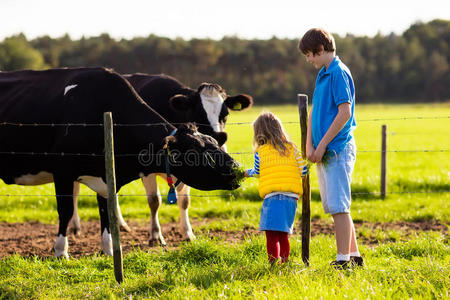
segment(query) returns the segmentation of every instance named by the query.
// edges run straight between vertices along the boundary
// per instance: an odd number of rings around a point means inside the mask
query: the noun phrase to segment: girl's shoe
[[[280,263],[283,264],[283,263],[287,263],[289,261],[289,257],[281,257]]]

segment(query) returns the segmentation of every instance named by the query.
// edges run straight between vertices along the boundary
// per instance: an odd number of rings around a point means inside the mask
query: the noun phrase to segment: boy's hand
[[[308,145],[307,143],[306,148],[306,157],[309,161],[314,162],[313,160],[312,160],[314,156],[315,150],[313,145]]]
[[[313,156],[314,162],[318,163],[321,162],[324,155],[326,151],[326,147],[321,147],[320,143],[319,145],[315,151]]]
[[[311,153],[313,154],[308,155],[308,148],[307,151],[307,157],[309,161],[313,163],[317,163],[321,162],[324,155],[326,151],[326,147],[322,147],[320,143],[316,150]]]

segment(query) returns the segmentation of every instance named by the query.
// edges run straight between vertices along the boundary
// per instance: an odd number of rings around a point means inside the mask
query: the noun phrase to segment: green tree
[[[55,68],[58,67],[63,66],[60,61],[61,53],[68,50],[72,47],[74,43],[68,34],[67,34],[59,38],[54,39],[48,36],[39,37],[31,41],[30,40],[30,44],[43,55],[44,61],[47,66],[51,68]]]
[[[244,92],[252,95],[257,103],[284,102],[295,102],[297,92],[312,95],[314,88],[317,71],[305,59],[298,49],[298,39],[280,39],[276,37],[266,40],[247,40],[232,36],[225,37],[221,40],[201,39],[185,40],[181,38],[171,39],[154,35],[129,39],[115,40],[105,33],[99,36],[72,40],[68,35],[55,39],[45,36],[28,42],[23,34],[5,39],[0,45],[0,70],[10,70],[28,68],[101,66],[110,67],[121,73],[133,73],[140,72],[152,74],[163,73],[174,76],[187,85],[195,88],[202,82],[208,81],[220,84],[231,94]],[[380,33],[373,37],[348,35],[342,37],[334,33],[337,46],[337,53],[350,68],[355,82],[358,102],[381,101],[412,101],[430,99],[438,101],[450,99],[450,20],[434,20],[427,23],[414,23],[401,35],[392,34],[384,35]]]
[[[0,69],[7,71],[23,69],[42,69],[46,67],[42,54],[31,46],[28,42],[23,34],[18,35],[6,38],[0,45]]]

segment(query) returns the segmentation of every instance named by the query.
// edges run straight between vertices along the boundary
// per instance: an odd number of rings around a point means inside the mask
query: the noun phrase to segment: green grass
[[[311,245],[311,267],[305,267],[300,260],[301,245],[299,240],[291,239],[292,260],[287,264],[282,266],[269,267],[266,258],[264,239],[260,236],[254,236],[238,244],[227,244],[200,238],[192,243],[184,244],[180,249],[158,254],[135,251],[126,255],[124,259],[125,282],[120,285],[115,283],[111,258],[97,256],[71,260],[24,258],[17,256],[11,256],[0,261],[0,298],[10,299],[87,298],[132,298],[195,299],[239,298],[266,299],[276,296],[282,299],[317,298],[333,299],[342,298],[389,298],[402,299],[411,297],[428,299],[448,297],[449,275],[449,245],[440,234],[422,234],[406,242],[384,243],[374,248],[362,247],[367,265],[365,269],[338,272],[330,268],[328,264],[335,251],[333,238],[329,236],[318,236],[313,239]]]
[[[302,266],[300,255],[301,249],[300,240],[292,239],[292,262],[282,267],[268,268],[263,237],[257,236],[238,243],[228,244],[219,240],[209,241],[198,233],[207,230],[239,230],[245,227],[257,228],[261,203],[257,190],[257,179],[247,179],[241,188],[235,191],[191,191],[192,204],[188,214],[194,219],[209,219],[197,228],[198,241],[160,255],[136,250],[124,256],[125,281],[120,287],[115,283],[111,258],[93,256],[66,261],[12,256],[0,260],[0,299],[95,298],[170,298],[250,298],[263,299],[277,297],[290,299],[307,298],[436,298],[449,298],[449,236],[443,233],[418,233],[409,235],[397,230],[372,230],[362,225],[358,233],[359,237],[379,241],[378,246],[360,245],[368,265],[366,269],[342,272],[336,272],[327,266],[336,253],[333,236],[316,236],[311,241],[311,268]],[[448,226],[450,218],[450,103],[445,104],[377,105],[357,106],[357,128],[355,132],[358,154],[352,185],[353,196],[352,215],[355,221],[382,222],[435,220]],[[52,184],[33,187],[8,186],[0,182],[0,222],[19,222],[37,220],[48,223],[57,223],[56,203]],[[248,169],[253,164],[251,123],[263,109],[269,109],[279,116],[296,143],[301,145],[297,106],[272,106],[267,108],[256,107],[246,112],[231,114],[227,128],[229,134],[228,151]],[[124,219],[149,219],[150,214],[142,184],[137,180],[122,188],[119,198]],[[385,200],[379,198],[381,131],[381,124],[388,124],[388,194]],[[83,220],[99,219],[94,192],[82,186],[78,209]],[[312,191],[311,214],[313,218],[330,220],[323,212],[319,197],[315,166],[311,170],[311,187]],[[160,222],[164,223],[178,220],[178,207],[165,204],[160,208]],[[164,197],[167,193],[167,185],[161,181],[160,188]],[[299,205],[297,219],[300,219],[301,209]]]
[[[392,194],[383,200],[377,198],[371,199],[354,199],[352,206],[352,215],[355,221],[363,220],[373,222],[416,221],[433,219],[443,222],[450,222],[450,193],[413,193],[411,194]],[[216,196],[210,198],[200,197],[193,197],[189,213],[192,218],[202,219],[209,218],[217,220],[225,229],[234,230],[247,226],[256,228],[258,224],[261,202],[247,199],[245,193],[237,198],[227,199],[222,199]],[[56,223],[58,219],[56,208],[56,200],[52,197],[37,200],[32,197],[7,197],[0,200],[0,222],[18,222],[38,220],[45,223]],[[150,219],[150,211],[145,197],[128,197],[120,197],[121,209],[125,219]],[[95,220],[99,218],[97,205],[94,197],[84,197],[79,202],[79,210],[81,218],[87,220]],[[165,223],[178,220],[178,207],[174,205],[163,204],[160,210],[160,222]],[[321,203],[318,198],[313,198],[311,205],[311,217],[323,219],[330,218],[323,211]],[[297,218],[300,219],[301,205],[299,205]],[[136,182],[137,189],[144,189]],[[144,194],[144,191],[138,193]],[[213,224],[209,226],[217,226]]]

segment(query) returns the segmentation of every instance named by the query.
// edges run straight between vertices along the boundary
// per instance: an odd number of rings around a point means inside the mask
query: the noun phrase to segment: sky
[[[306,1],[296,0],[208,0],[74,0],[0,0],[0,41],[9,36],[23,32],[28,39],[48,35],[54,38],[69,34],[72,39],[95,36],[106,33],[117,39],[139,37],[145,37],[151,34],[171,38],[181,37],[188,40],[194,38],[205,38],[220,39],[225,36],[234,36],[247,39],[268,39],[274,36],[281,38],[300,38],[309,28],[320,27],[343,36],[347,34],[372,37],[378,33],[385,35],[391,33],[400,34],[417,21],[427,22],[437,18],[450,20],[450,0],[429,0],[425,1],[409,0],[350,0],[346,1],[328,0],[312,0]]]

